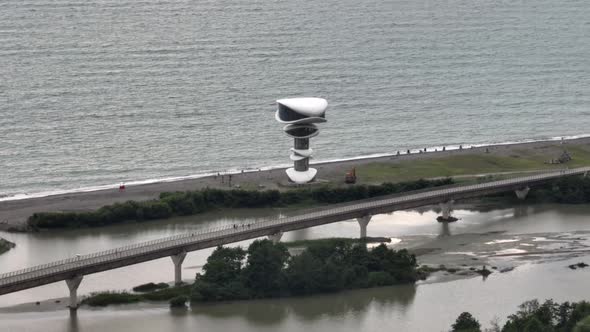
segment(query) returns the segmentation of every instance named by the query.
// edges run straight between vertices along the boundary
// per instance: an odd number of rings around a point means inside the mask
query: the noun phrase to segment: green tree
[[[255,297],[261,297],[276,296],[280,294],[281,288],[285,283],[284,266],[285,268],[289,255],[286,246],[280,243],[275,244],[268,240],[256,240],[248,247],[248,256],[246,265],[244,269],[244,278],[245,284],[252,292]]]
[[[540,320],[533,316],[533,317],[529,318],[525,324],[523,331],[524,332],[548,332],[552,331],[552,328],[546,325],[540,321]]]
[[[468,312],[464,312],[460,314],[455,322],[452,326],[452,332],[481,332],[481,327],[479,322]]]
[[[318,292],[320,288],[319,282],[316,277],[321,273],[322,267],[322,262],[308,251],[306,250],[299,255],[292,257],[286,270],[286,277],[289,289],[293,294],[298,295],[312,294]]]
[[[204,281],[220,285],[226,284],[238,280],[242,269],[242,262],[245,257],[245,252],[241,247],[233,248],[226,248],[219,245],[209,257],[208,256],[207,262],[203,267],[204,274],[202,278]]]
[[[587,316],[587,317],[580,321],[576,324],[574,329],[573,332],[590,332],[590,316]]]

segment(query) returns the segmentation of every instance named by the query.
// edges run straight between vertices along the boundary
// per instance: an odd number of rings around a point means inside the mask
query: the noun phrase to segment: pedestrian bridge
[[[575,169],[555,171],[503,180],[471,185],[441,187],[380,197],[334,205],[328,207],[310,210],[294,216],[270,219],[238,227],[233,225],[174,236],[61,260],[0,275],[0,295],[65,280],[70,290],[70,309],[77,309],[77,300],[76,291],[84,275],[100,272],[170,256],[174,262],[176,283],[181,282],[181,266],[187,252],[203,249],[260,237],[268,236],[274,241],[278,241],[283,232],[291,231],[356,218],[361,226],[361,237],[366,236],[366,228],[372,215],[436,204],[441,204],[444,216],[449,217],[450,203],[455,200],[482,196],[514,190],[519,198],[524,199],[529,188],[560,177],[580,175],[586,175],[590,167],[584,167]]]

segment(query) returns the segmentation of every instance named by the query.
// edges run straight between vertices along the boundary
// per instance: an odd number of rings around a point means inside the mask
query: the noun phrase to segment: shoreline
[[[408,149],[405,151],[399,150],[399,156],[395,153],[377,153],[339,159],[332,159],[310,163],[310,165],[320,166],[340,163],[368,161],[394,157],[403,158],[413,157],[414,154],[425,155],[433,153],[441,155],[445,152],[460,151],[460,146],[464,146],[463,150],[469,150],[487,148],[498,148],[504,146],[517,146],[538,143],[545,143],[560,142],[575,143],[579,140],[590,140],[590,134],[583,134],[573,136],[553,137],[535,140],[533,139],[525,139],[521,141],[511,141],[496,143],[453,145],[445,146],[446,151],[442,151],[443,146],[432,146],[424,148],[427,153],[423,153],[424,149]],[[164,183],[172,183],[214,177],[216,174],[233,175],[263,171],[266,172],[274,170],[284,170],[292,165],[290,164],[280,164],[278,165],[266,166],[258,168],[230,169],[214,172],[214,171],[182,176],[173,176],[160,178],[141,180],[133,180],[125,182],[127,187],[134,186],[132,187]],[[106,190],[117,189],[120,184],[106,184],[79,188],[63,189],[58,189],[51,191],[44,191],[28,193],[6,194],[0,196],[0,203],[7,202],[73,194],[80,194]],[[410,151],[409,155],[406,151]]]
[[[232,188],[228,183],[228,175],[209,175],[193,178],[134,185],[127,184],[124,192],[119,192],[117,188],[109,188],[92,191],[74,192],[38,197],[10,200],[0,200],[0,230],[9,231],[22,231],[28,217],[36,212],[61,211],[84,211],[93,210],[106,205],[130,200],[141,201],[157,198],[161,192],[168,192],[194,190],[208,188],[230,189],[238,187],[245,189],[275,189],[282,190],[291,187],[284,174],[285,167],[267,167],[266,169],[242,171],[231,174],[232,178]],[[319,174],[318,183],[341,183],[344,174],[351,169],[377,163],[394,165],[403,161],[426,160],[459,156],[487,155],[503,157],[512,156],[526,150],[551,155],[562,148],[562,144],[570,146],[590,145],[590,137],[586,136],[562,141],[557,138],[547,140],[516,143],[504,143],[476,146],[467,146],[462,149],[451,149],[417,153],[395,155],[390,154],[379,156],[313,163]]]

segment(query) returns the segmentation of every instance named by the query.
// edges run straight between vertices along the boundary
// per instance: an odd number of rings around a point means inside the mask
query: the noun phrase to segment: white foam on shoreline
[[[281,165],[267,166],[258,168],[238,169],[231,169],[223,171],[207,172],[190,175],[140,180],[128,181],[124,182],[126,186],[133,186],[160,183],[165,183],[202,178],[216,175],[217,173],[226,175],[261,171],[265,171],[290,167],[292,164],[279,164]],[[7,201],[12,201],[68,194],[91,192],[119,188],[119,183],[115,184],[111,184],[85,187],[79,188],[60,189],[30,193],[8,194],[4,196],[0,196],[0,202]],[[564,140],[571,140],[585,138],[589,138],[590,134],[580,134],[582,135],[552,137],[544,139],[526,139],[518,141],[511,141],[495,143],[471,144],[458,144],[445,146],[445,151],[459,150],[460,146],[464,149],[483,147],[501,146],[527,143],[546,142],[550,142]],[[397,150],[396,153],[379,153],[346,158],[323,160],[313,164],[321,164],[360,160],[383,157],[392,157],[397,155]],[[427,152],[442,151],[443,146],[434,146],[425,148]],[[410,154],[418,154],[421,150],[424,154],[424,149],[412,148]],[[400,150],[400,156],[408,155],[407,151]]]
[[[510,243],[519,241],[521,240],[517,238],[515,239],[499,239],[487,242],[485,242],[485,244],[490,245],[497,244]]]

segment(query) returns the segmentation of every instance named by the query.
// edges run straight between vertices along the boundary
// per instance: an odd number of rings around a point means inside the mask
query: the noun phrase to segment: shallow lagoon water
[[[310,297],[202,305],[185,312],[171,311],[164,305],[147,305],[114,307],[98,310],[81,309],[76,320],[70,320],[66,310],[29,313],[0,313],[0,321],[12,331],[27,331],[42,327],[48,331],[97,331],[105,329],[135,331],[185,331],[194,330],[239,331],[282,330],[286,331],[319,330],[379,330],[386,325],[404,331],[444,331],[461,311],[469,310],[485,324],[496,315],[502,318],[514,311],[519,303],[532,298],[564,300],[590,299],[587,285],[590,269],[570,271],[566,265],[590,259],[587,252],[578,257],[566,259],[555,257],[526,263],[507,273],[495,273],[485,280],[474,278],[438,283],[423,283],[416,286],[400,286],[356,291]],[[375,216],[369,225],[368,235],[399,238],[428,237],[443,241],[470,234],[498,234],[497,242],[504,246],[514,244],[501,240],[519,238],[519,234],[531,234],[530,243],[549,244],[552,237],[577,238],[576,231],[590,231],[587,216],[590,212],[587,206],[542,205],[524,206],[480,212],[473,210],[458,210],[453,213],[462,219],[445,227],[435,221],[436,211],[401,211],[386,215]],[[38,234],[2,234],[18,246],[8,254],[0,256],[2,272],[41,262],[45,259],[59,259],[73,254],[105,249],[223,223],[237,223],[263,217],[263,212],[235,211],[235,217],[211,214],[200,217],[198,222],[189,218],[147,223],[140,228],[133,224],[100,229]],[[170,281],[173,275],[172,262],[167,258],[84,277],[79,294],[108,289],[126,289],[150,281]],[[50,305],[46,299],[66,296],[67,287],[61,282],[0,297],[1,306],[41,300],[41,307]],[[358,237],[359,229],[356,221],[346,221],[284,234],[284,240],[321,238],[331,236]],[[211,250],[188,253],[182,274],[188,279],[201,267]],[[404,241],[397,245],[403,247]]]

